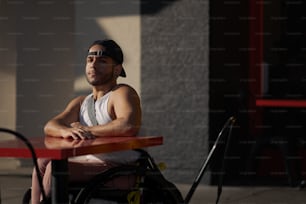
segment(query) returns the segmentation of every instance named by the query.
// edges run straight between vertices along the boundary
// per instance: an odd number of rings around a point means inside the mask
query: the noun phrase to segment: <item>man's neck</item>
[[[114,89],[114,88],[117,84],[115,83],[113,84],[104,85],[98,86],[94,86],[93,89],[93,95],[95,100],[96,100],[102,97],[109,92]]]

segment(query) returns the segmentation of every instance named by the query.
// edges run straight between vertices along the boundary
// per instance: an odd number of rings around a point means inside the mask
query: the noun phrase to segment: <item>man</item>
[[[92,139],[96,137],[111,136],[136,136],[141,126],[141,108],[139,96],[133,88],[125,84],[117,84],[117,79],[119,76],[126,77],[126,73],[122,66],[123,60],[123,54],[121,49],[117,43],[112,40],[99,40],[93,42],[89,48],[86,60],[86,76],[88,83],[92,85],[92,93],[87,96],[80,96],[72,100],[67,106],[64,111],[46,123],[44,128],[45,134],[49,136],[67,138],[72,138],[78,140]],[[87,155],[69,159],[69,165],[70,179],[74,181],[87,181],[95,175],[110,168],[118,165],[135,161],[138,157],[138,153],[131,151],[126,151],[107,154]],[[41,174],[43,178],[43,184],[47,195],[50,195],[51,187],[51,164],[49,159],[39,159],[38,161]],[[41,195],[35,170],[34,169],[32,177],[32,204],[40,203]]]

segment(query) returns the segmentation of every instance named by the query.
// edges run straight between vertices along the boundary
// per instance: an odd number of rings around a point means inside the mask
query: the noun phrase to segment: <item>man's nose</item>
[[[95,57],[92,62],[92,67],[95,68],[98,62],[98,61]]]

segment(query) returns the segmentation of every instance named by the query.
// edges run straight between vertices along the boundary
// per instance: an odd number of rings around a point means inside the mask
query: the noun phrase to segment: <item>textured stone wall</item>
[[[187,183],[192,182],[203,160],[207,156],[208,148],[208,95],[209,85],[208,81],[209,73],[208,67],[209,37],[208,32],[209,28],[208,23],[209,23],[208,0],[155,1],[142,1],[141,8],[142,16],[141,27],[142,38],[141,93],[143,108],[143,134],[150,135],[160,135],[164,136],[164,145],[159,147],[148,149],[158,162],[163,160],[166,164],[167,168],[164,172],[167,178],[174,182]]]

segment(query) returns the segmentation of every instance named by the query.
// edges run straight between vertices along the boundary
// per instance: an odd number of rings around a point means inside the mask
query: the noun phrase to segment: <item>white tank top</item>
[[[115,162],[121,164],[129,163],[134,161],[138,159],[139,157],[139,153],[135,151],[130,150],[128,151],[122,151],[110,153],[98,154],[93,155],[93,154],[82,156],[74,157],[69,160],[76,161],[80,161],[84,160],[89,161],[108,161]],[[94,114],[99,125],[102,125],[112,121],[107,109],[109,98],[112,92],[113,91],[110,91],[102,97],[96,100],[94,104]],[[93,94],[89,94],[84,100],[81,106],[79,115],[80,121],[81,124],[85,126],[93,126],[93,124],[91,120],[90,121],[89,111],[88,107],[90,102],[92,102],[92,100]]]
[[[108,112],[107,107],[109,99],[110,96],[112,92],[109,92],[94,102],[94,114],[99,125],[102,125],[112,121],[112,120]],[[80,116],[80,123],[85,126],[93,126],[92,121],[90,120],[88,108],[90,102],[92,102],[92,100],[93,94],[89,94],[84,100],[81,106],[80,111],[79,118]]]

